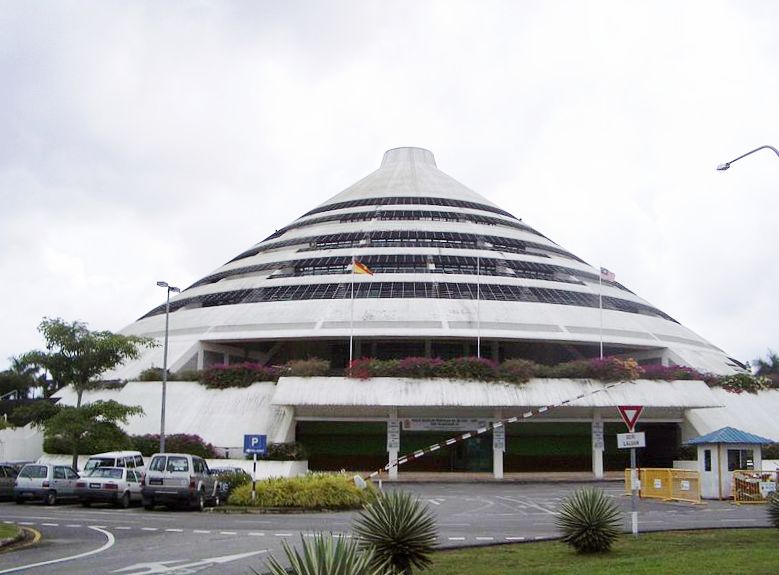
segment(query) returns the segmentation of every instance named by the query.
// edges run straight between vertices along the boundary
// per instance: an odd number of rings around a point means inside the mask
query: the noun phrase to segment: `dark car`
[[[0,464],[0,498],[13,498],[14,494],[14,486],[16,478],[18,474],[17,469],[13,466],[9,464]]]
[[[252,476],[243,469],[239,467],[218,467],[211,469],[211,474],[216,477],[218,484],[217,488],[220,494],[220,499],[225,503],[231,491],[236,487],[252,481]]]

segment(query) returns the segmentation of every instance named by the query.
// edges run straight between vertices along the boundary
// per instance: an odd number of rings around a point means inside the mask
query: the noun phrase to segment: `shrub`
[[[498,367],[496,363],[491,360],[485,358],[471,357],[463,357],[446,360],[440,371],[442,376],[454,379],[458,379],[487,381],[496,380],[498,373]]]
[[[387,571],[383,568],[371,568],[373,557],[371,553],[361,549],[357,541],[347,539],[343,537],[335,537],[331,534],[316,533],[312,538],[306,539],[301,534],[302,553],[290,547],[285,540],[281,543],[290,566],[289,570],[272,556],[267,559],[266,565],[271,575],[385,575]],[[258,571],[253,570],[256,575],[260,575]]]
[[[205,458],[216,458],[216,452],[212,444],[205,442],[200,436],[192,434],[172,434],[166,436],[165,448],[166,452],[187,453]],[[147,457],[159,451],[159,444],[160,438],[159,434],[147,434],[140,436],[131,436],[131,443],[135,450],[140,451],[143,455]]]
[[[751,374],[743,373],[738,373],[721,377],[715,380],[715,385],[721,386],[726,391],[739,394],[745,391],[749,393],[755,394],[759,391],[770,387],[770,380],[763,376],[755,376]]]
[[[284,375],[302,377],[327,376],[330,371],[330,362],[319,358],[311,358],[303,360],[292,360],[287,363],[284,368]]]
[[[666,366],[657,364],[641,366],[644,372],[642,376],[643,379],[672,381],[677,380],[703,380],[705,375],[692,368],[681,366]]]
[[[203,370],[189,369],[191,370],[183,370],[178,372],[174,374],[174,379],[178,381],[187,381],[194,382],[201,381],[203,377]]]
[[[588,377],[594,379],[606,382],[611,382],[638,379],[644,371],[634,359],[622,359],[615,357],[607,357],[602,359],[598,358],[589,360],[589,364]]]
[[[162,380],[163,370],[162,368],[151,367],[144,370],[138,375],[137,380],[143,382],[156,382]],[[168,372],[168,380],[170,380],[171,376],[170,372]]]
[[[601,553],[609,551],[613,543],[619,536],[621,524],[621,514],[617,504],[600,490],[593,488],[585,488],[575,492],[562,503],[556,522],[556,526],[563,534],[562,541],[570,545],[579,553]]]
[[[221,389],[233,387],[247,387],[253,383],[263,381],[276,381],[278,378],[278,370],[271,367],[266,367],[260,364],[247,362],[245,363],[227,365],[221,364],[214,365],[204,370],[202,376],[201,382],[207,387]]]
[[[408,357],[399,361],[397,366],[398,370],[399,377],[418,378],[430,378],[438,376],[444,363],[440,358]]]
[[[773,443],[762,447],[762,456],[763,460],[769,459],[773,460],[774,459],[779,459],[779,443]]]
[[[254,506],[263,507],[289,507],[307,509],[358,509],[373,497],[373,490],[361,490],[356,487],[351,477],[343,473],[310,473],[303,476],[291,478],[273,478],[256,482],[256,498]],[[228,499],[230,505],[252,506],[251,495],[253,486],[249,483],[235,489]]]
[[[427,506],[423,506],[419,499],[404,491],[390,491],[379,495],[373,502],[367,504],[355,519],[353,530],[360,537],[362,545],[373,553],[375,567],[391,565],[397,573],[411,574],[413,567],[424,569],[432,563],[430,558],[437,540],[437,536],[434,517]]]
[[[544,366],[541,372],[541,377],[554,378],[570,378],[575,379],[588,377],[589,371],[589,366],[587,360],[578,360],[559,364],[552,366]]]
[[[775,492],[768,497],[767,504],[767,512],[769,517],[769,521],[773,527],[779,529],[779,493]]]
[[[258,456],[258,459],[284,461],[300,461],[308,459],[308,455],[303,444],[296,442],[289,442],[287,443],[268,443],[265,455]],[[247,456],[247,459],[253,459],[253,456]]]
[[[524,383],[537,376],[540,366],[534,362],[522,359],[511,359],[503,362],[499,368],[499,378],[503,381],[515,383]]]

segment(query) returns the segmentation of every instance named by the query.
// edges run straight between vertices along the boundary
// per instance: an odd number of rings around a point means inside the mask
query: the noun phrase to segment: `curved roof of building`
[[[617,282],[603,281],[597,270],[538,231],[439,170],[431,151],[419,148],[398,148],[387,151],[377,170],[228,261],[187,288],[170,303],[171,366],[174,370],[187,365],[198,342],[278,341],[299,339],[382,338],[486,339],[543,342],[604,344],[640,350],[665,349],[671,362],[719,373],[732,372],[734,365],[723,352]],[[164,332],[164,305],[159,305],[123,332],[161,338]],[[146,366],[163,364],[159,348],[140,360]],[[374,275],[352,273],[352,258],[367,266]],[[129,367],[122,377],[136,375],[139,363]]]

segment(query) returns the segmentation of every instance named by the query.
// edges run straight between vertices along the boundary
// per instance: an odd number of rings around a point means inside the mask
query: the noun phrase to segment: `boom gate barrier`
[[[733,472],[732,491],[732,495],[734,502],[739,504],[754,503],[766,503],[769,497],[777,491],[777,483],[779,479],[777,471],[737,470]]]
[[[640,468],[638,472],[639,478],[639,497],[660,499],[668,501],[673,500],[701,503],[700,490],[700,477],[697,471],[681,469],[661,468]],[[630,478],[631,469],[625,469],[625,493],[629,495],[631,491]]]

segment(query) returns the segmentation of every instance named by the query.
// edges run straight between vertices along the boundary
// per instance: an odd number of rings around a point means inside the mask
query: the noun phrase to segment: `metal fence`
[[[777,484],[779,480],[777,471],[737,470],[733,472],[732,489],[732,493],[733,501],[738,504],[757,503],[765,503],[770,495],[777,491]]]
[[[698,471],[681,469],[659,468],[640,468],[638,472],[639,480],[639,495],[643,498],[652,498],[670,501],[671,500],[701,503],[700,488],[700,479]],[[631,469],[625,469],[625,493],[629,495],[631,491],[630,476]]]

